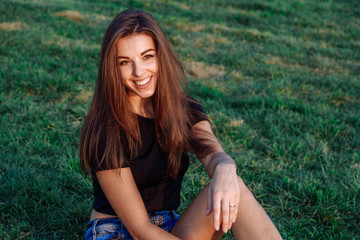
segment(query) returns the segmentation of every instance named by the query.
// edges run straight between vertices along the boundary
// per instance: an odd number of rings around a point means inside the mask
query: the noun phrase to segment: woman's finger
[[[213,205],[212,207],[213,211],[214,227],[216,231],[219,231],[220,227],[220,220],[221,208],[221,204],[219,194],[218,192],[214,192],[216,193],[212,193],[213,197],[212,203]]]
[[[207,195],[208,199],[207,200],[207,204],[206,215],[207,215],[211,214],[212,210],[212,199],[211,188],[209,188],[208,191]]]
[[[222,230],[225,234],[229,229],[230,228],[229,226],[229,201],[224,199],[223,200],[221,205],[222,205]]]
[[[229,209],[229,225],[230,225],[235,222],[236,218],[237,208],[236,201],[232,202],[230,200]]]

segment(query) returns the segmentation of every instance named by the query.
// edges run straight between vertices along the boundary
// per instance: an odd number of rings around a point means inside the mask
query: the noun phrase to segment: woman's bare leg
[[[256,200],[248,189],[245,185],[241,178],[239,176],[240,195],[241,193],[237,219],[232,226],[232,231],[235,239],[274,239],[282,239],[282,238],[275,226],[272,222],[269,217],[261,206]]]
[[[241,193],[238,212],[237,220],[232,226],[232,231],[235,239],[282,239],[278,231],[264,210],[255,199],[252,194],[245,185],[239,176],[240,193]],[[205,214],[207,205],[207,196],[208,186],[206,186],[199,194],[177,222],[171,232],[182,239],[221,239],[223,232],[221,231],[215,231],[213,221],[213,216],[212,214],[208,216]]]
[[[198,195],[195,199],[182,215],[171,231],[171,233],[178,237],[182,239],[189,240],[193,240],[206,239],[210,240],[221,239],[223,232],[221,231],[215,231],[213,221],[213,215],[207,215],[205,214],[207,206],[207,193],[209,186],[208,184]]]

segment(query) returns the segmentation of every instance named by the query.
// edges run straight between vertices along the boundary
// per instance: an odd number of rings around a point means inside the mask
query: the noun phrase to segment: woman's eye
[[[121,65],[126,65],[130,62],[127,60],[123,60],[125,61],[121,61],[120,64]]]
[[[154,55],[145,55],[144,58],[146,60],[150,59],[154,57]]]

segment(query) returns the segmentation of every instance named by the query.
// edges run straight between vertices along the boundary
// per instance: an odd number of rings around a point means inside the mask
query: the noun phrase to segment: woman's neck
[[[128,99],[133,108],[133,111],[138,115],[148,118],[154,118],[155,114],[154,115],[153,101],[153,97],[144,99],[137,96],[129,96],[129,98]]]

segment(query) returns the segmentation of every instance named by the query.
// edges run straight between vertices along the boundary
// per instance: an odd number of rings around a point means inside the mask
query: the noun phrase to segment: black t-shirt
[[[180,170],[176,179],[171,178],[167,172],[166,167],[167,166],[166,155],[156,139],[155,130],[154,119],[146,118],[138,115],[138,119],[142,144],[137,157],[130,161],[125,161],[124,167],[130,167],[136,184],[140,193],[146,208],[147,212],[152,212],[164,210],[170,210],[177,209],[180,204],[180,191],[183,177],[189,166],[189,157],[184,153],[182,157]],[[93,177],[94,202],[93,207],[96,211],[107,214],[116,215],[102,190],[94,171],[105,170],[102,166],[95,166],[95,164],[91,164]],[[192,114],[191,121],[192,125],[204,120],[208,120],[201,105],[192,99],[188,101]],[[105,144],[103,142],[99,144],[98,154],[101,156],[105,149]]]

